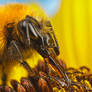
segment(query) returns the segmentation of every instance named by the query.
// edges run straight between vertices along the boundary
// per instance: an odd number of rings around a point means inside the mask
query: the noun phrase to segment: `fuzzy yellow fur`
[[[3,52],[3,48],[7,45],[5,44],[6,42],[5,37],[7,34],[5,33],[7,33],[4,29],[5,26],[9,23],[13,23],[13,22],[17,24],[17,23],[26,17],[26,15],[29,15],[35,17],[36,19],[40,19],[41,18],[45,20],[46,19],[48,18],[46,17],[45,16],[45,15],[41,9],[36,5],[26,5],[17,3],[15,4],[9,4],[2,6],[0,6],[0,53],[1,53]],[[5,61],[7,62],[5,72],[6,70],[6,72],[8,76],[7,80],[7,84],[10,84],[10,81],[13,79],[15,79],[19,81],[21,77],[27,76],[27,72],[18,62],[18,61],[9,62]],[[38,59],[42,57],[39,55],[37,55],[35,59],[35,56],[32,56],[34,57],[30,59],[30,58],[26,60],[31,67],[32,67],[37,64]],[[1,71],[0,76],[0,85],[2,81],[1,82],[2,71],[1,67],[3,66],[0,66],[0,73]]]

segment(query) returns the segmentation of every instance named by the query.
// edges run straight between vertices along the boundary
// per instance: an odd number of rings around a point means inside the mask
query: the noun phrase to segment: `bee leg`
[[[45,71],[48,76],[49,76],[50,71],[48,63],[47,64],[46,60],[44,60],[45,62],[45,66],[46,70],[45,68],[46,71]]]
[[[57,56],[60,54],[59,50],[59,46],[56,38],[54,33],[53,32],[54,39],[55,37],[56,47],[55,45],[54,50]]]
[[[64,79],[68,86],[72,85],[71,84],[71,80],[68,76],[63,66],[60,65],[57,61],[58,60],[54,60],[52,56],[49,56],[48,59],[49,59],[49,63],[52,65],[59,75],[60,76],[62,77],[62,75]],[[55,63],[55,61],[56,61],[56,62]]]
[[[54,68],[61,78],[63,77],[65,80],[68,86],[72,85],[71,84],[71,81],[66,73],[66,72],[63,66],[62,66],[58,63],[57,59],[49,54],[50,53],[48,49],[43,49],[38,51],[40,54],[41,55],[43,56],[47,63],[48,63]],[[42,50],[43,50],[43,51],[42,52]]]
[[[7,77],[5,72],[3,72],[2,79],[2,85],[5,86],[6,85],[6,81]]]
[[[26,61],[24,61],[24,57],[23,56],[16,43],[17,42],[13,40],[12,42],[11,42],[14,47],[15,47],[20,57],[20,60],[19,61],[21,65],[23,65],[24,68],[29,72],[30,76],[34,76],[35,74],[34,73]]]
[[[5,86],[6,84],[7,76],[5,72],[5,67],[4,62],[1,62],[2,68],[2,80],[1,78],[2,82],[2,85]]]

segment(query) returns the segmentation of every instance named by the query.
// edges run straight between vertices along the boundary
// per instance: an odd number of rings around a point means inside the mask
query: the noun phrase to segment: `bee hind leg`
[[[11,42],[11,46],[12,44],[15,48],[20,58],[19,61],[20,64],[23,65],[23,66],[28,72],[30,76],[34,76],[35,75],[31,68],[25,60],[24,62],[24,58],[22,54],[17,45],[15,40],[12,40]]]

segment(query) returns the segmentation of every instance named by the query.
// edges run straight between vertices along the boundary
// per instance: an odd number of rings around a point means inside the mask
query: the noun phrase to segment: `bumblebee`
[[[51,24],[47,17],[45,17],[45,18],[36,14],[30,6],[22,4],[8,4],[4,6],[1,6],[0,11],[0,63],[2,67],[2,73],[3,73],[2,77],[3,85],[7,84],[6,83],[7,77],[5,70],[5,65],[8,66],[7,62],[12,63],[16,61],[20,63],[26,69],[30,75],[31,77],[33,74],[32,70],[29,65],[25,60],[32,56],[32,53],[35,51],[41,55],[44,58],[45,62],[49,63],[56,71],[59,75],[60,77],[63,75],[66,81],[67,77],[65,73],[63,68],[59,65],[57,60],[56,58],[59,54],[59,47]]]

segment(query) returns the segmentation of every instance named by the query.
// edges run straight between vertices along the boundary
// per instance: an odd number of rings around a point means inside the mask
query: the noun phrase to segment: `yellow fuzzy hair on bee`
[[[23,19],[28,15],[32,16],[39,20],[40,20],[40,18],[44,20],[49,18],[46,17],[48,16],[45,16],[45,14],[42,9],[41,9],[36,5],[29,5],[31,4],[27,5],[21,4],[19,3],[15,3],[17,4],[9,4],[0,6],[0,55],[4,54],[3,53],[3,51],[6,46],[6,41],[5,37],[7,36],[7,33],[4,29],[6,25],[10,23],[14,23],[16,24],[21,20]],[[6,72],[8,76],[7,80],[7,84],[11,83],[10,82],[10,80],[15,79],[19,81],[21,77],[27,76],[27,72],[17,61],[13,62],[9,62],[5,61],[6,62],[5,67],[5,72]],[[30,58],[32,59],[29,58],[26,60],[31,67],[35,66],[36,65],[39,58],[41,58],[41,56],[37,54],[36,59],[34,55],[32,55],[34,56]],[[1,80],[2,73],[0,73],[0,85],[2,82],[2,78]],[[2,72],[2,65],[0,65],[0,72]]]

